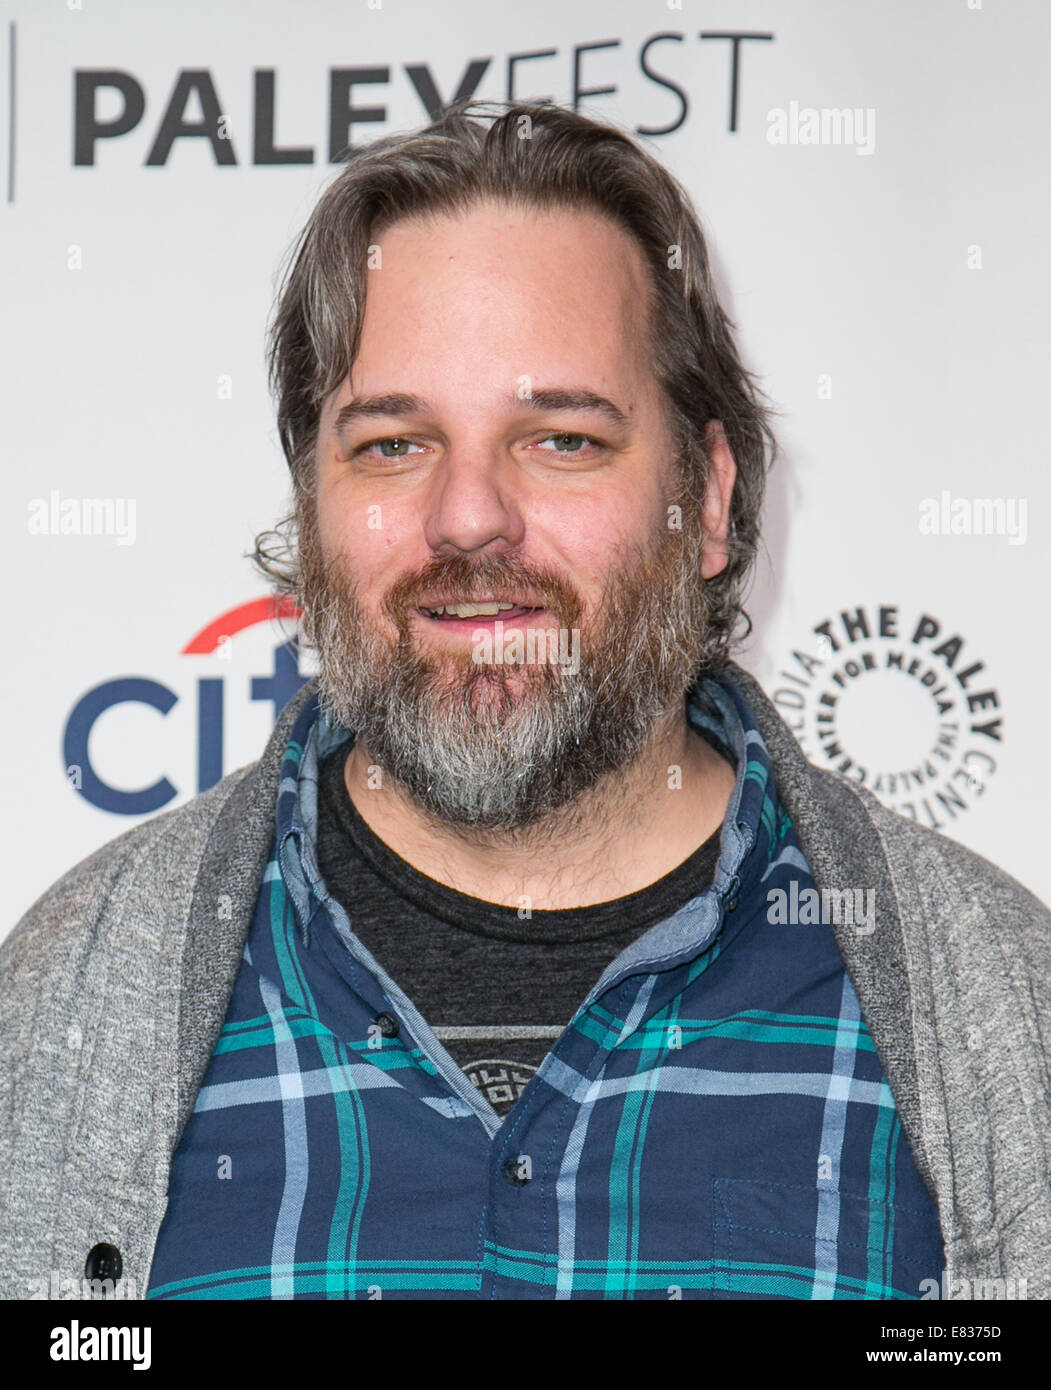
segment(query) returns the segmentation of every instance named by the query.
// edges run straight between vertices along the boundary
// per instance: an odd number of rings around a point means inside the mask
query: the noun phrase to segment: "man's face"
[[[318,437],[316,505],[299,510],[302,598],[318,652],[322,698],[333,717],[357,732],[372,758],[440,822],[485,829],[529,826],[633,760],[663,718],[676,709],[699,661],[705,626],[699,520],[678,491],[679,473],[647,340],[647,269],[630,236],[596,213],[536,211],[485,202],[463,217],[395,223],[378,237],[383,267],[369,270],[361,344],[349,378],[324,405]],[[448,608],[469,600],[484,611],[457,617]],[[501,630],[506,659],[496,661]],[[489,614],[486,603],[512,604]]]

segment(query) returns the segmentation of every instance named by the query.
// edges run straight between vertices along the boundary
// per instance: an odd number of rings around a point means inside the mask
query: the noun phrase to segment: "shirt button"
[[[112,1280],[115,1284],[122,1276],[122,1259],[119,1249],[111,1244],[103,1242],[94,1245],[88,1254],[85,1265],[85,1277],[90,1280]]]
[[[532,1179],[531,1158],[527,1155],[519,1155],[507,1160],[503,1166],[503,1173],[508,1182],[515,1186],[523,1186]]]
[[[740,879],[739,875],[735,874],[723,895],[723,900],[726,912],[731,913],[735,911],[738,904],[738,897],[740,886]]]
[[[374,1026],[378,1027],[382,1035],[386,1037],[393,1037],[398,1035],[399,1029],[399,1024],[396,1018],[389,1013],[381,1012],[373,1020]]]

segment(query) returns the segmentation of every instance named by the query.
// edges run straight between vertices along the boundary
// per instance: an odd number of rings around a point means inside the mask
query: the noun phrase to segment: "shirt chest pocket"
[[[841,1190],[833,1184],[797,1185],[758,1180],[716,1178],[713,1183],[713,1297],[727,1299],[773,1299],[836,1300],[920,1298],[922,1280],[941,1277],[941,1246],[927,1213]]]

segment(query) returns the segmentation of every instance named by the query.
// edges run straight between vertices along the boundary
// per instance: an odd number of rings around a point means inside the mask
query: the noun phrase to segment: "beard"
[[[683,701],[704,660],[709,608],[701,567],[703,534],[697,505],[681,485],[676,496],[682,529],[662,529],[641,545],[621,548],[611,561],[598,605],[579,635],[579,670],[548,660],[512,665],[478,664],[470,651],[428,643],[414,630],[424,621],[415,609],[420,597],[437,592],[461,601],[525,591],[537,596],[567,634],[575,630],[584,607],[570,584],[553,571],[526,562],[514,554],[436,557],[418,572],[397,582],[383,600],[382,611],[395,635],[389,638],[366,616],[344,557],[322,555],[314,499],[301,495],[296,512],[304,632],[317,650],[320,705],[327,716],[363,741],[372,762],[404,790],[428,819],[463,833],[526,830],[559,812],[570,823],[584,793],[633,764],[664,720],[681,712]],[[525,630],[525,621],[513,621],[507,630]]]

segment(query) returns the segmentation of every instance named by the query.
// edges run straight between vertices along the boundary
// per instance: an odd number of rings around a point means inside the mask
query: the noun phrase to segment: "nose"
[[[497,451],[476,447],[452,449],[448,452],[434,481],[424,522],[424,538],[434,554],[464,553],[489,548],[500,553],[517,548],[523,540],[525,529],[524,517],[514,492],[513,465]]]

